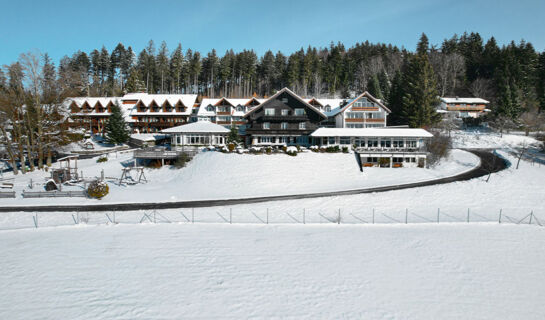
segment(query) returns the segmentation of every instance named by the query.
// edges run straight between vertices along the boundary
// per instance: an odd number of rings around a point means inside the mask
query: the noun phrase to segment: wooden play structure
[[[125,167],[127,168],[122,168],[122,174],[120,179],[119,180],[119,185],[124,184],[126,184],[133,185],[138,183],[147,182],[147,180],[144,174],[144,167]],[[132,172],[136,173],[135,174],[135,177],[133,177]]]
[[[79,180],[78,173],[77,162],[79,155],[71,155],[66,157],[58,159],[59,168],[51,169],[51,178],[58,184],[63,183],[69,181],[75,181]]]

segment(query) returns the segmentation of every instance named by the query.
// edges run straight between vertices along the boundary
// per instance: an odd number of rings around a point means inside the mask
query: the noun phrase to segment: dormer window
[[[325,108],[325,112],[331,112],[331,107],[330,106],[326,106]]]
[[[237,109],[237,111],[242,112],[244,111],[244,107],[240,106],[238,106]]]
[[[214,107],[210,105],[206,108],[207,111],[212,112],[214,111]]]

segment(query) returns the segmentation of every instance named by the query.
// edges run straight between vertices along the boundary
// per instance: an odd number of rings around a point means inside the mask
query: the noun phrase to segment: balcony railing
[[[427,152],[425,148],[421,147],[417,147],[413,148],[409,147],[358,147],[354,150],[359,153],[368,153],[372,152],[381,153],[425,153]]]

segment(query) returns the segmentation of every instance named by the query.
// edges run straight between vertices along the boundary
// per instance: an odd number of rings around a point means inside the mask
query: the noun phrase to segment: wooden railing
[[[365,119],[365,122],[371,122],[376,123],[383,122],[386,120],[383,118],[369,118]]]

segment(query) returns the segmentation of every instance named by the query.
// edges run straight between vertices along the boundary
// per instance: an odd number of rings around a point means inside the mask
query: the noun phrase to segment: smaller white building
[[[369,128],[386,127],[387,121],[387,117],[391,112],[380,100],[375,98],[366,91],[355,98],[346,102],[344,106],[332,109],[330,114],[327,116],[335,118],[335,128]]]
[[[324,147],[335,146],[352,148],[361,158],[362,166],[367,167],[377,166],[386,167],[413,167],[417,166],[424,167],[426,164],[427,152],[425,148],[427,142],[433,135],[429,132],[423,129],[417,128],[319,128],[311,134],[315,144]]]
[[[481,98],[447,97],[440,98],[440,103],[438,107],[438,112],[450,117],[459,118],[476,118],[481,116],[490,111],[490,110],[485,107],[489,104],[489,101]]]
[[[230,130],[223,126],[206,121],[201,121],[162,130],[162,133],[170,135],[172,149],[176,150],[180,150],[186,147],[211,146],[222,146],[226,144],[226,138]]]

